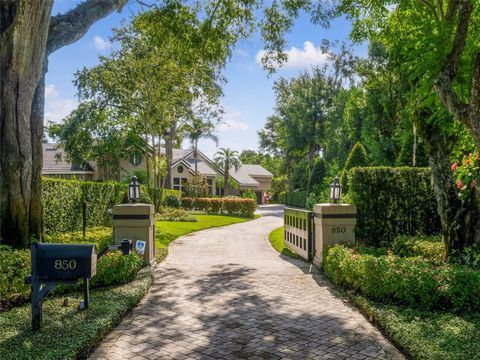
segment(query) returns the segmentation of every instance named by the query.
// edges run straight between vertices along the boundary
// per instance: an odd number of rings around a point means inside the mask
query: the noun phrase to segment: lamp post
[[[129,202],[133,203],[137,202],[140,198],[140,185],[138,181],[136,176],[132,176],[130,182],[128,186],[128,198]]]
[[[330,199],[334,204],[338,203],[341,197],[341,193],[342,189],[338,176],[335,176],[335,177],[331,185],[330,186]]]

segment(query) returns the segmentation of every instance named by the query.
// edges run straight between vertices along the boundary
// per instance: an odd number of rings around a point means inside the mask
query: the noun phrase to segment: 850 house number
[[[72,259],[73,260],[55,260],[54,266],[56,270],[73,270],[75,269],[77,265],[76,260]]]
[[[345,233],[346,231],[346,227],[336,226],[338,227],[332,227],[332,233]]]

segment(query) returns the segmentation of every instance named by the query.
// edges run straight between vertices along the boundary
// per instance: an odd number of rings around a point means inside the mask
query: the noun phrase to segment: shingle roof
[[[74,174],[93,173],[92,167],[87,163],[81,165],[75,164],[70,163],[72,162],[67,161],[67,157],[63,149],[62,149],[56,144],[43,144],[43,164],[42,173],[47,174]]]
[[[231,175],[241,186],[258,186],[259,182],[253,178],[255,177],[267,177],[272,178],[273,176],[272,174],[260,165],[248,164],[242,164],[236,171],[232,168]]]

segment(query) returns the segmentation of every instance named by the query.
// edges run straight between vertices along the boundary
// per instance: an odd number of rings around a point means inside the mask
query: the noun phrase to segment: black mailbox
[[[37,275],[41,281],[52,281],[56,280],[67,281],[75,281],[79,279],[89,279],[96,275],[96,267],[97,257],[94,244],[42,244],[38,243],[36,246]]]
[[[76,283],[79,279],[83,279],[84,300],[80,304],[81,309],[86,309],[89,305],[89,281],[96,273],[97,256],[94,244],[54,244],[36,243],[31,246],[31,262],[32,274],[26,280],[32,287],[31,304],[32,302],[32,328],[36,330],[40,329],[42,317],[42,303],[46,296],[54,289],[57,284],[61,284]]]

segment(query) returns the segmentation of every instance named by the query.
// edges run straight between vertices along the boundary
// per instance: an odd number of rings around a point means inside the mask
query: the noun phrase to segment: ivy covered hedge
[[[389,167],[369,167],[367,168],[353,168],[348,172],[349,196],[353,203],[357,205],[358,219],[356,230],[357,239],[369,245],[375,246],[388,245],[399,235],[415,235],[419,234],[430,235],[438,234],[441,229],[435,197],[431,185],[431,174],[429,168]]]
[[[285,205],[301,208],[305,208],[306,206],[306,200],[308,195],[306,191],[298,191],[294,192],[286,192],[285,195]]]
[[[256,209],[256,201],[251,199],[246,199],[235,197],[226,197],[224,198],[183,198],[181,203],[183,208],[190,210],[195,210],[204,212],[208,214],[220,214],[235,215],[249,217],[253,217]]]
[[[110,210],[114,205],[128,201],[127,189],[129,184],[114,182],[87,182],[75,180],[68,180],[49,178],[42,178],[42,196],[44,229],[46,234],[51,234],[76,231],[81,229],[82,225],[82,211],[83,203],[86,202],[87,206],[87,227],[92,227],[111,226],[111,215]],[[170,196],[181,197],[181,191],[162,189],[155,189],[150,191],[145,185],[141,185],[141,195],[140,202],[147,203],[152,203],[152,198],[158,194],[158,201],[163,204],[166,197]]]

